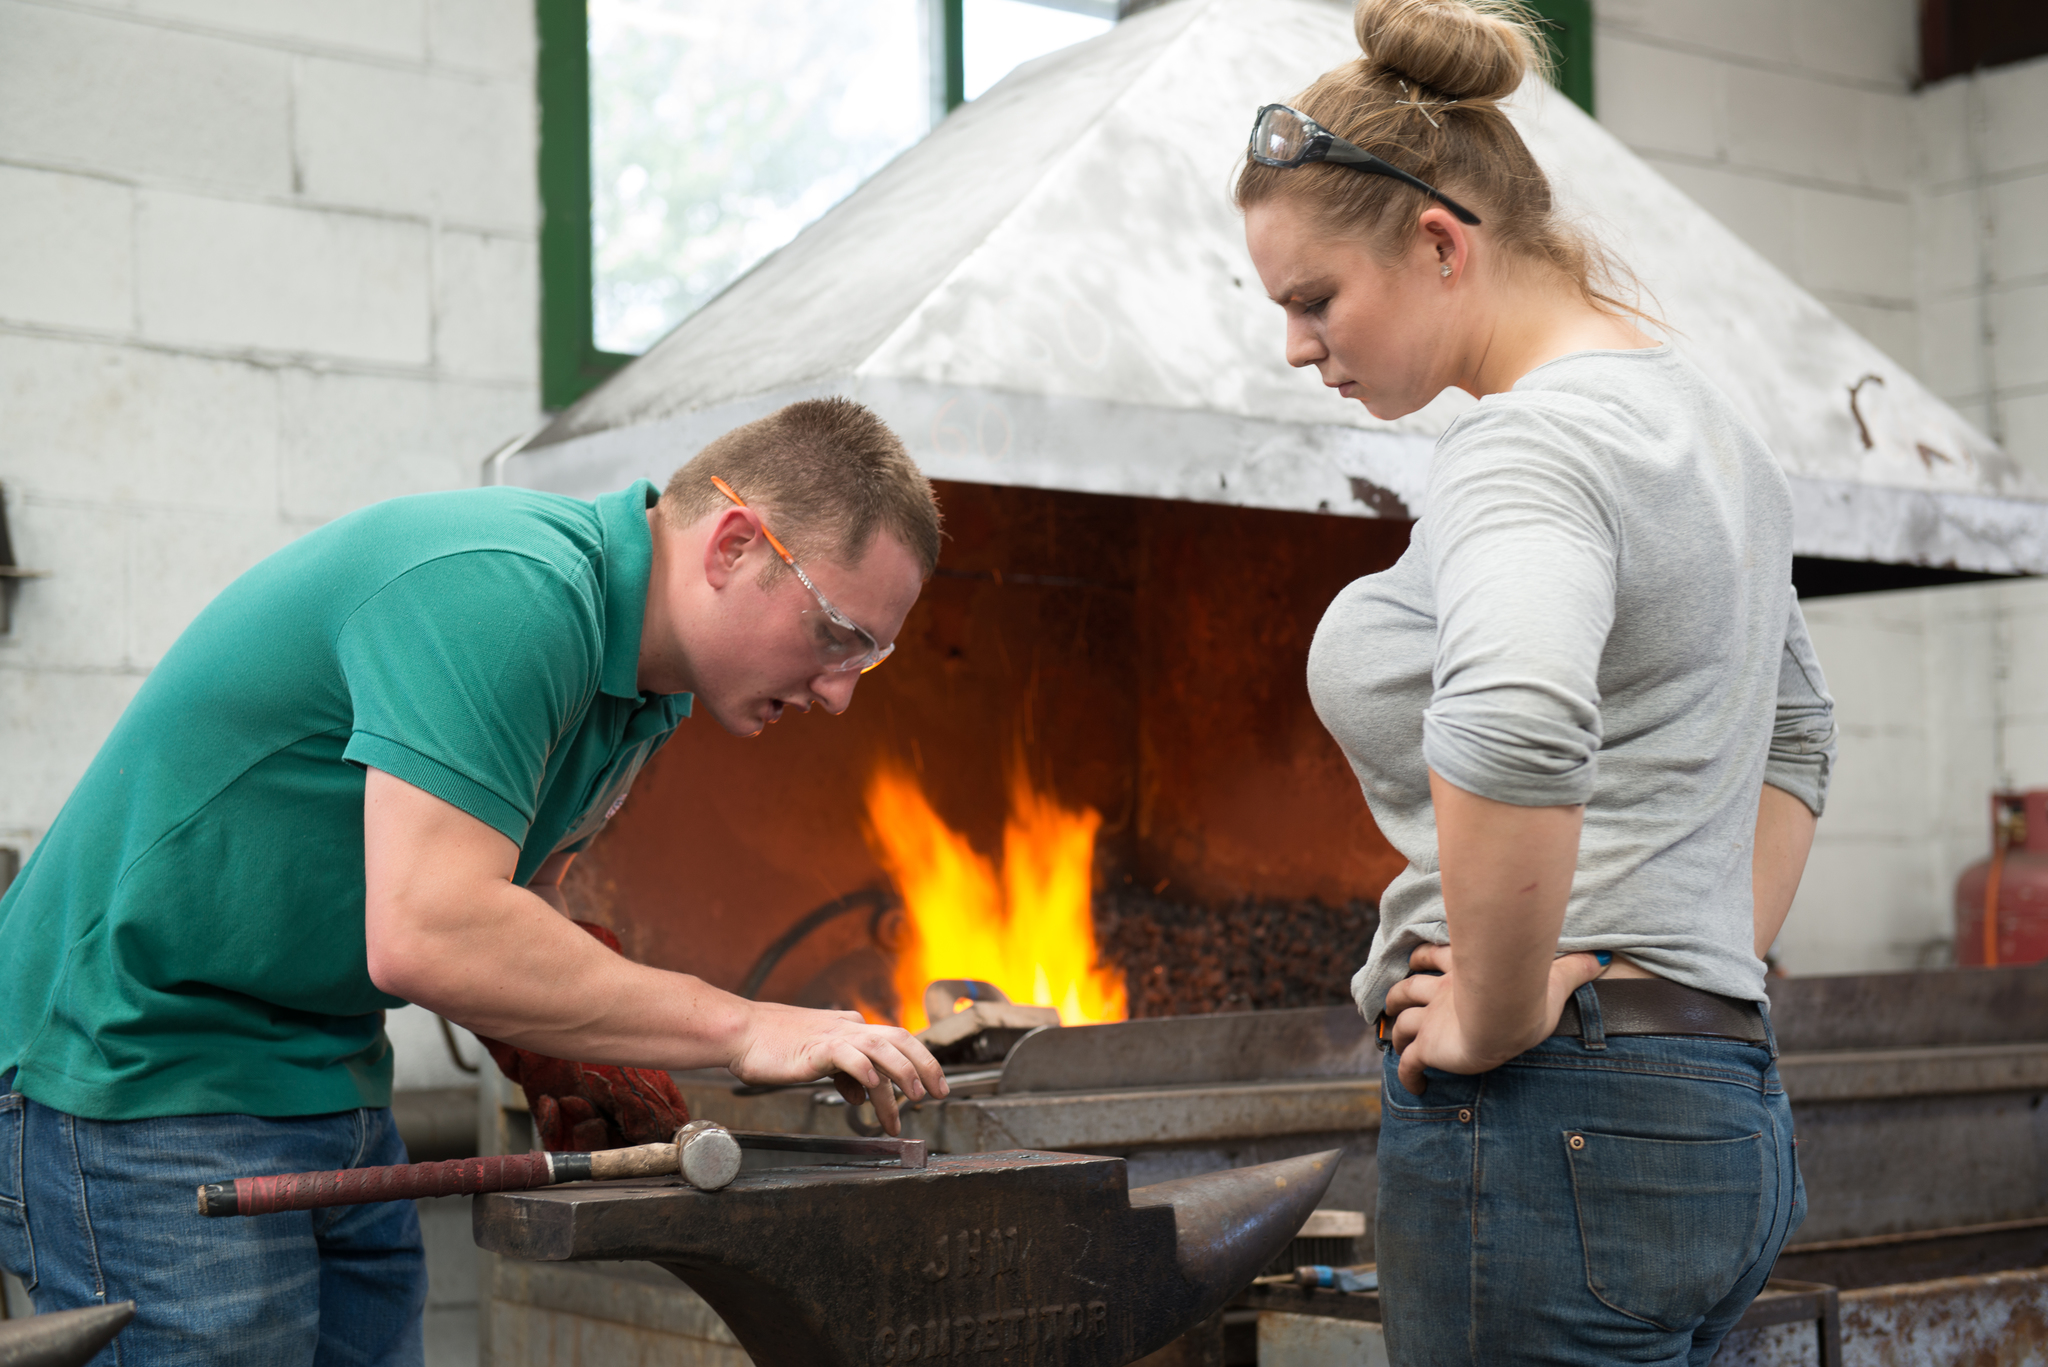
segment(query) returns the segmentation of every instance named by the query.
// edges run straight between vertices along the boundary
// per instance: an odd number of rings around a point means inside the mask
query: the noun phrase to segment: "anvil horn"
[[[858,1367],[967,1358],[977,1367],[1119,1367],[1163,1346],[1216,1311],[1286,1245],[1327,1189],[1340,1154],[1334,1151],[1128,1190],[1125,1160],[1074,1154],[1015,1152],[934,1156],[925,1170],[817,1168],[745,1173],[724,1191],[704,1192],[673,1183],[577,1185],[479,1196],[472,1215],[478,1244],[501,1254],[534,1260],[641,1259],[659,1262],[697,1291],[723,1319],[758,1367]]]
[[[1171,1206],[1175,1216],[1176,1258],[1183,1276],[1218,1305],[1248,1285],[1287,1245],[1307,1221],[1332,1180],[1341,1151],[1331,1150],[1297,1158],[1170,1181],[1130,1191],[1131,1207]]]
[[[110,1342],[134,1316],[136,1307],[132,1300],[113,1304],[40,1315],[0,1325],[0,1367],[81,1367]]]

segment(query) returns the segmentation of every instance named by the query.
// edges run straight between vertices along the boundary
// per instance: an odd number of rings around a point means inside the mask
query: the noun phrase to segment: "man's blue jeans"
[[[133,1299],[138,1316],[94,1361],[94,1367],[365,1365],[398,1367],[423,1363],[424,1257],[416,1209],[410,1201],[251,1217],[209,1218],[196,1214],[196,1187],[240,1176],[404,1162],[405,1152],[388,1108],[291,1119],[214,1114],[105,1123],[53,1111],[12,1090],[10,1078],[0,1078],[0,1263],[24,1282],[39,1313]]]
[[[1376,1239],[1388,1354],[1397,1367],[1486,1364],[1655,1364],[1659,1367],[1704,1367],[1769,1275],[1779,1252],[1806,1214],[1789,1110],[1770,1047],[1702,1037],[1601,1037],[1596,996],[1583,990],[1578,999],[1588,1038],[1553,1037],[1500,1068],[1474,1077],[1431,1071],[1420,1098],[1400,1085],[1393,1054],[1385,1060]]]

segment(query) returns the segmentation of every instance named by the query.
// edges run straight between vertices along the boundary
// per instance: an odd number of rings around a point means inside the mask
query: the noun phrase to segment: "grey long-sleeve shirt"
[[[1533,370],[1508,392],[1487,397],[1445,431],[1432,458],[1425,513],[1397,565],[1347,586],[1324,615],[1309,653],[1308,684],[1319,715],[1352,763],[1376,823],[1409,865],[1386,889],[1371,957],[1352,982],[1361,1011],[1374,1017],[1419,943],[1447,943],[1428,771],[1483,797],[1525,806],[1586,804],[1584,831],[1560,951],[1617,950],[1666,978],[1733,997],[1764,1000],[1764,968],[1753,952],[1751,864],[1759,789],[1768,782],[1822,811],[1834,754],[1833,707],[1790,584],[1791,512],[1785,477],[1761,439],[1699,370],[1665,348],[1574,353]]]

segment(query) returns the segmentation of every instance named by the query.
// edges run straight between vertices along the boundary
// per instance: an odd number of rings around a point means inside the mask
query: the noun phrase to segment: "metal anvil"
[[[923,1169],[814,1168],[745,1174],[724,1191],[697,1191],[674,1179],[494,1193],[477,1198],[473,1219],[477,1244],[501,1255],[532,1260],[650,1260],[684,1280],[721,1316],[758,1367],[842,1367],[966,1358],[980,1364],[1118,1367],[1161,1347],[1215,1311],[1263,1270],[1308,1218],[1336,1171],[1337,1151],[1129,1189],[1123,1159],[1031,1151],[932,1157]]]

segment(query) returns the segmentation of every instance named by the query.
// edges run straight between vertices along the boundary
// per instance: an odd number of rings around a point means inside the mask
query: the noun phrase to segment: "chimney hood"
[[[1356,52],[1348,6],[1317,0],[1177,0],[1140,13],[1099,38],[1027,64],[967,106],[590,395],[486,462],[486,479],[588,496],[640,476],[660,481],[713,436],[798,398],[844,393],[877,409],[933,478],[1371,517],[1419,517],[1433,439],[1472,400],[1454,392],[1399,422],[1380,422],[1282,360],[1282,317],[1255,279],[1229,192],[1255,108],[1290,96]],[[1548,86],[1533,80],[1516,98],[1514,116],[1565,206],[1637,273],[1677,346],[1724,388],[1771,444],[1793,487],[1797,554],[1997,572],[2048,572],[2048,491],[1943,402]]]

